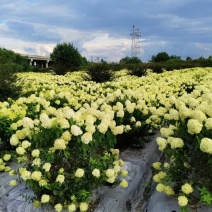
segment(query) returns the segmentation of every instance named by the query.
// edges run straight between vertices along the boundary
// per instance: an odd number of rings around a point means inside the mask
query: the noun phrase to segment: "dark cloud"
[[[48,54],[57,43],[62,42],[72,42],[88,59],[93,55],[101,54],[101,56],[110,57],[110,61],[117,60],[126,55],[130,56],[130,46],[131,42],[130,31],[134,25],[140,29],[142,42],[141,43],[141,60],[148,61],[152,55],[162,51],[166,51],[170,54],[177,55],[184,57],[190,56],[194,58],[201,56],[207,56],[212,55],[212,47],[211,43],[212,31],[212,16],[211,12],[212,4],[212,0],[150,0],[146,1],[142,0],[109,0],[105,1],[99,0],[74,0],[70,1],[64,0],[1,0],[0,15],[0,46],[9,47],[21,51]],[[19,40],[19,45],[15,44],[15,40]]]

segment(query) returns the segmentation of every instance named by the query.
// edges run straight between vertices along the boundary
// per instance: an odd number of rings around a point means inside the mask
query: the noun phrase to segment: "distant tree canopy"
[[[77,48],[74,47],[73,44],[69,43],[64,43],[60,44],[57,44],[53,51],[50,55],[51,58],[54,62],[54,70],[56,73],[57,74],[64,74],[69,71],[68,70],[68,69],[73,68],[80,67],[78,66],[84,65],[85,61],[85,58],[82,57]]]
[[[127,57],[129,56],[122,58],[119,62],[119,64],[138,64],[143,62],[137,57]]]
[[[10,50],[8,50],[4,48],[0,48],[0,64],[10,64],[10,66],[12,66],[16,69],[13,71],[20,72],[28,71],[30,67],[28,60],[26,57],[22,56],[21,55]]]
[[[164,62],[170,59],[169,55],[167,55],[169,54],[165,52],[162,52],[158,53],[155,57],[155,55],[152,56],[151,61],[152,62]]]

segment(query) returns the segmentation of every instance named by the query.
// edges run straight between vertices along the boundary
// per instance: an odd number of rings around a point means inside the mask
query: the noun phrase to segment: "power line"
[[[131,57],[136,57],[140,58],[140,45],[141,41],[140,40],[141,34],[138,28],[134,28],[136,27],[133,25],[133,29],[131,30],[129,31],[131,31],[130,35],[132,38],[131,53]]]

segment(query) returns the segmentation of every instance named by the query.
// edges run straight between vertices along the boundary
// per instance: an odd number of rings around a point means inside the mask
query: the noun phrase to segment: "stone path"
[[[121,153],[121,157],[125,162],[124,170],[125,169],[129,170],[129,176],[126,178],[129,184],[128,188],[122,188],[118,186],[112,188],[104,186],[97,190],[94,194],[94,198],[99,198],[99,204],[95,207],[94,212],[165,212],[179,212],[179,207],[176,200],[154,190],[155,185],[151,182],[152,173],[151,164],[160,159],[161,155],[155,141],[159,134],[157,133],[151,137],[151,141],[146,144],[144,149],[140,149],[126,150]],[[55,211],[48,207],[43,207],[36,210],[31,203],[27,202],[21,195],[31,195],[34,193],[23,183],[15,187],[11,187],[9,184],[10,180],[18,177],[11,177],[6,173],[0,173],[0,212],[40,212]],[[212,212],[212,208],[200,208],[194,212]],[[145,187],[149,189],[150,197],[146,192]],[[18,166],[14,164],[11,166]]]

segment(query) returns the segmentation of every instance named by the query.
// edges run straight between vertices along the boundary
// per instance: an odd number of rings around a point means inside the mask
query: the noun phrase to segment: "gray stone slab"
[[[158,135],[157,133],[156,135],[152,136],[151,141],[147,143],[144,149],[135,150],[127,150],[121,153],[121,159],[125,160],[125,165],[123,168],[129,170],[129,175],[126,179],[129,184],[128,188],[122,188],[118,186],[114,188],[109,188],[103,192],[99,195],[100,199],[100,203],[93,212],[121,212],[134,211],[134,206],[136,198],[142,194],[144,186],[151,177],[151,166],[153,162],[160,159],[161,154],[158,150],[157,144],[156,144],[155,140]]]

